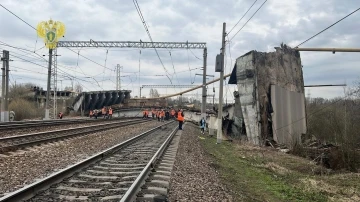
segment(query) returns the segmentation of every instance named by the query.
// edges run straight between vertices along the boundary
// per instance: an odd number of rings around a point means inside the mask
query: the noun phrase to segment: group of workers
[[[176,113],[174,109],[156,109],[152,109],[150,110],[147,109],[143,110],[143,118],[147,118],[158,119],[158,121],[162,121],[167,120],[174,119]],[[150,117],[150,113],[151,111],[151,115]]]
[[[101,114],[104,119],[110,119],[112,118],[113,110],[111,107],[106,107],[104,106],[101,110]],[[96,120],[99,114],[99,111],[95,109],[96,110],[90,110],[89,115],[90,118],[94,117]]]
[[[152,109],[150,110],[146,109],[144,110],[143,111],[143,118],[150,118],[150,111],[151,113],[151,117],[152,119],[156,119],[160,122],[162,122],[165,120],[172,120],[170,119],[177,120],[179,123],[179,130],[182,130],[182,126],[184,122],[184,114],[182,109],[179,109],[176,113],[175,109]],[[104,119],[110,119],[112,118],[113,110],[111,107],[106,107],[104,106],[101,110],[101,114]],[[199,123],[201,130],[202,134],[204,134],[206,127],[206,119],[202,118]],[[96,120],[100,111],[96,110],[90,110],[89,115],[90,118],[94,117]],[[58,115],[58,116],[61,120],[63,118],[63,114],[61,111]]]
[[[182,130],[182,126],[184,121],[184,114],[182,110],[181,109],[176,112],[175,109],[154,109],[148,110],[150,109],[146,109],[144,110],[143,111],[143,117],[144,119],[147,118],[157,119],[158,121],[162,122],[165,120],[172,120],[170,119],[178,120],[179,122],[179,130]],[[151,112],[151,117],[150,115]]]

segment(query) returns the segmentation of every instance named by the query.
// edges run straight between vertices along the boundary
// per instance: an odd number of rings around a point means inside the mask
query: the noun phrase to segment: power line
[[[296,46],[297,47],[305,43],[313,38],[317,36],[323,32],[330,28],[338,23],[351,15],[359,10],[360,10],[360,8],[357,9],[351,13],[344,17],[339,20],[326,28],[321,31],[308,39]]]
[[[17,49],[22,52],[26,53],[25,51],[32,53],[34,53],[33,51],[18,47],[10,45],[0,41],[1,45],[7,46],[12,48]],[[66,67],[62,65],[58,64],[57,66],[62,67],[74,72],[82,74],[86,76],[92,76],[85,73],[84,72],[81,68],[82,67],[78,66],[80,68],[81,72],[79,72],[70,68]],[[43,67],[47,69],[48,67],[38,64],[26,59],[22,58],[19,56],[18,56],[11,54],[13,56],[17,58],[21,59],[25,61],[36,65],[39,66]],[[46,61],[44,62],[48,62],[48,60],[47,60],[38,54],[36,53],[34,54],[38,55],[38,60],[40,59]],[[16,51],[15,53],[17,54]],[[34,59],[36,59],[35,57]]]
[[[34,71],[19,67],[15,66],[11,66],[9,67],[16,68],[15,70],[10,70],[13,71],[17,71],[17,69],[19,69],[30,72],[34,73],[39,74],[47,75],[47,73],[37,72],[39,71]]]
[[[37,29],[18,16],[5,7],[1,4],[0,5],[1,6],[16,17],[29,26],[35,30],[37,30]],[[77,54],[88,60],[98,65],[106,68],[106,67],[86,57],[80,54]],[[75,52],[69,48],[68,47],[66,48],[72,51],[72,52],[77,53]]]
[[[19,47],[13,46],[1,41],[0,42],[1,44],[0,45],[1,45],[13,48],[18,50],[24,53],[29,52],[33,54],[35,54],[40,58],[45,61],[48,62],[47,60],[42,57],[42,56],[35,52],[30,50]]]
[[[22,49],[15,48],[17,47],[9,46],[4,44],[0,44],[0,46],[7,46],[12,48],[17,49],[24,53],[25,54],[22,54],[15,52],[12,51],[12,53],[18,54],[20,58],[21,57],[26,57],[34,59],[35,58],[39,58],[33,55],[32,54],[36,53],[31,51],[28,53],[27,52],[20,50]],[[38,51],[45,47],[45,46],[41,48],[37,50],[34,51]]]
[[[230,40],[230,41],[244,28],[247,24],[254,16],[262,7],[267,1],[268,0],[265,0],[261,5],[254,13],[245,23],[235,34]]]
[[[245,13],[240,19],[231,29],[226,35],[228,36],[229,33],[230,35],[230,33],[238,24],[245,16],[255,4],[257,1],[258,0],[255,0],[255,1]]]
[[[91,83],[91,82],[78,78],[80,77],[75,77],[69,74],[61,69],[60,68],[61,67],[62,67],[71,71],[78,72],[74,70],[61,65],[58,65],[59,67],[59,69],[57,69],[65,73],[66,75],[67,73],[67,76],[71,77],[75,79],[75,78],[82,81]],[[33,62],[23,58],[16,56],[11,54],[12,56],[25,61],[26,62],[32,63],[33,64],[47,69],[47,67]],[[95,78],[91,77],[92,78],[97,82],[97,80]],[[90,75],[84,74],[85,76],[89,76]],[[101,87],[99,88],[103,90]],[[87,89],[89,88],[84,87]],[[78,73],[80,73],[79,71]]]
[[[133,2],[135,6],[141,20],[146,31],[149,38],[153,45],[153,41],[150,33],[147,26],[144,18],[141,11],[139,6],[137,2],[137,0],[133,0]],[[162,61],[156,48],[153,46],[154,49],[166,73],[167,74],[169,74]],[[171,84],[172,84],[172,81],[169,76],[167,76]]]
[[[37,29],[25,21],[17,15],[15,14],[11,11],[5,7],[1,4],[0,5],[1,6],[6,10],[19,19],[29,26],[35,30]]]
[[[25,61],[33,64],[41,67],[47,68],[47,67],[36,63],[29,60],[27,60],[23,58],[10,54],[10,55],[14,57]]]

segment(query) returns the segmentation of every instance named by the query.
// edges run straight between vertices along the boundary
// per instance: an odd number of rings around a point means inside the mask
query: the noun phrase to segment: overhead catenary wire
[[[343,20],[350,16],[359,10],[360,10],[360,8],[357,8],[357,9],[344,17],[332,24],[316,34],[304,41],[295,47],[298,47],[302,45],[315,37],[327,30]]]
[[[179,85],[180,85],[180,84],[177,73],[176,72],[174,65],[172,55],[170,50],[169,52],[171,60],[174,73],[173,76],[175,75],[176,78]]]
[[[191,74],[191,70],[189,62],[189,51],[188,50],[190,49],[187,49],[187,57],[188,67],[190,76],[190,82],[192,85],[192,79],[191,78],[192,78]]]
[[[196,59],[203,61],[202,60],[202,59],[196,56],[191,49],[187,49],[189,50],[190,50],[190,51]]]
[[[153,45],[153,40],[151,36],[150,32],[147,25],[146,26],[146,22],[142,14],[141,10],[137,1],[138,0],[133,0],[133,2],[137,11],[142,22],[144,27],[151,42]],[[153,47],[161,64],[166,73],[167,74],[169,75],[169,73],[165,67],[162,61],[156,48],[155,47],[154,45]],[[167,76],[171,84],[172,84],[172,81],[169,76],[168,76]]]
[[[111,70],[111,69],[105,66],[100,64],[101,63],[96,62],[93,60],[83,55],[78,52],[78,53],[75,51],[67,47],[64,48],[66,48],[79,56],[80,56],[97,65],[105,68]]]

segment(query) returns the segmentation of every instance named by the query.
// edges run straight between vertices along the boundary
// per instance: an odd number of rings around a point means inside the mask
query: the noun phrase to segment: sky
[[[219,73],[214,71],[215,57],[220,53],[223,21],[225,22],[228,35],[227,39],[225,73],[230,73],[237,58],[252,50],[264,52],[271,52],[282,43],[294,47],[358,8],[360,4],[359,0],[268,0],[264,5],[243,28],[244,23],[251,17],[265,0],[258,0],[244,18],[235,26],[242,16],[256,0],[200,0],[196,1],[174,0],[137,0],[153,41],[159,42],[205,42],[207,46],[207,74],[219,78]],[[133,1],[115,0],[80,0],[74,1],[36,0],[1,0],[0,4],[29,24],[25,23],[0,6],[0,50],[9,50],[11,55],[10,70],[10,84],[31,82],[46,89],[47,65],[48,50],[44,46],[44,42],[29,25],[36,27],[39,22],[51,19],[63,22],[66,27],[65,36],[59,40],[71,41],[150,41],[134,5]],[[72,48],[73,51],[65,48],[58,48],[58,89],[63,89],[68,86],[79,84],[87,91],[114,90],[116,85],[116,76],[115,69],[117,64],[121,64],[121,88],[131,90],[133,97],[139,95],[139,85],[167,85],[171,84],[159,59],[153,49],[115,48]],[[360,58],[357,53],[301,52],[304,80],[305,85],[322,84],[347,84],[350,89],[360,79]],[[194,74],[202,74],[203,54],[202,49],[158,49],[158,53],[173,84],[190,85],[202,84],[202,77]],[[360,48],[360,12],[357,12],[306,43],[299,47],[311,47]],[[344,96],[344,89],[340,87],[305,88],[306,96],[330,98]],[[232,92],[236,89],[236,85],[225,85],[224,96],[228,102],[233,102]],[[170,94],[184,90],[171,88],[169,89],[157,89],[161,95]],[[209,86],[208,94],[218,94],[219,82]],[[201,90],[190,92],[190,96],[201,99]],[[149,96],[150,88],[143,88],[142,96]],[[9,47],[4,44],[33,51],[34,53]],[[83,57],[91,58],[91,62]]]

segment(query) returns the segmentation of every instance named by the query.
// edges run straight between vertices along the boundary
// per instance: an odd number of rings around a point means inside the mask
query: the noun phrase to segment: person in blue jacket
[[[199,123],[201,130],[202,134],[206,133],[205,132],[206,126],[206,121],[204,117],[203,116]]]

